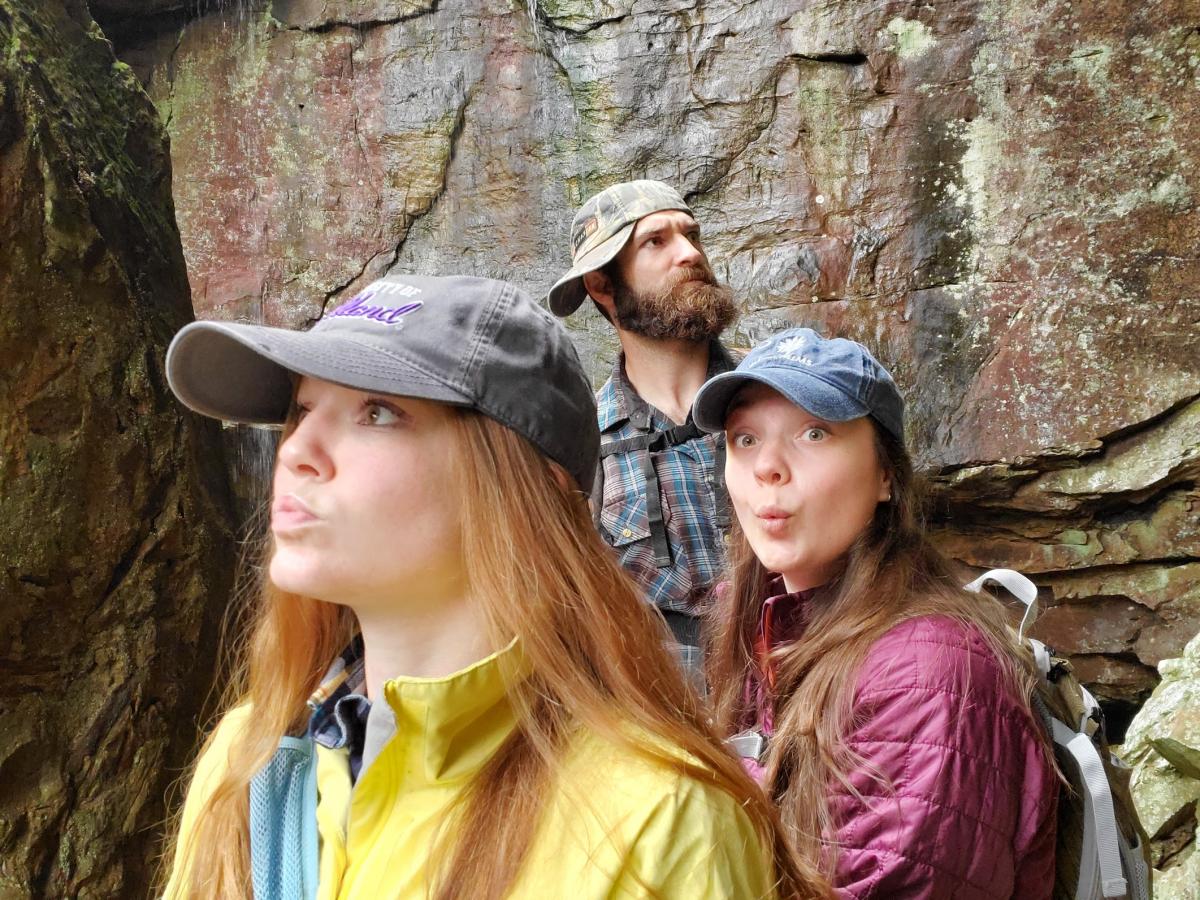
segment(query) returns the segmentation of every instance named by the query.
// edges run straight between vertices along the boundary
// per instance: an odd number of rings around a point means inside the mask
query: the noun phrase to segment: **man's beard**
[[[732,290],[718,283],[706,267],[695,266],[678,273],[666,287],[658,291],[642,293],[633,292],[614,269],[610,272],[617,323],[624,330],[653,339],[672,339],[700,343],[714,339],[735,320],[737,313]]]

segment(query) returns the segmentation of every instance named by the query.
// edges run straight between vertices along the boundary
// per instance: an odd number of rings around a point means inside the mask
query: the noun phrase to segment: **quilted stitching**
[[[835,838],[838,893],[859,900],[879,898],[964,898],[968,900],[1037,900],[1052,895],[1056,782],[1033,724],[1020,701],[1003,688],[999,669],[979,635],[954,620],[932,617],[903,622],[874,645],[857,680],[856,725],[847,742],[891,781],[882,785],[868,771],[851,772],[851,783],[863,794],[860,800],[839,785],[831,794],[831,807],[839,827]]]

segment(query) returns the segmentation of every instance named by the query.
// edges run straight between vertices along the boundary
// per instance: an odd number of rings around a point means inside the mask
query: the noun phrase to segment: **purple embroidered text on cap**
[[[348,301],[342,304],[326,315],[326,318],[351,317],[361,317],[387,325],[403,326],[403,317],[423,307],[422,301],[414,301],[395,307],[367,303],[381,295],[386,296],[396,295],[405,298],[421,293],[421,289],[401,282],[385,280],[380,280],[373,283]]]

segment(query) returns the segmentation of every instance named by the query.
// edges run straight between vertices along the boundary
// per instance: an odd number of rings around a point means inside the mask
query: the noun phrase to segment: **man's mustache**
[[[696,265],[681,270],[672,277],[671,285],[675,286],[691,281],[698,281],[708,285],[718,285],[715,276],[709,269]]]

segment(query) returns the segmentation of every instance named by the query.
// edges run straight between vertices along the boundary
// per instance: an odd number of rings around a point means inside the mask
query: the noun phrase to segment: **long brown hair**
[[[468,587],[481,606],[493,647],[519,637],[526,676],[509,680],[507,693],[518,720],[513,732],[460,797],[455,818],[430,865],[437,900],[501,898],[511,886],[528,851],[554,775],[572,736],[585,728],[727,793],[739,802],[774,855],[781,898],[827,897],[830,889],[813,864],[792,854],[770,802],[725,749],[698,699],[665,649],[666,632],[593,528],[585,497],[564,474],[517,434],[478,413],[456,410],[455,467],[463,476],[446,502],[461,502]],[[282,593],[265,584],[258,618],[243,649],[244,663],[225,707],[250,706],[221,780],[198,819],[189,846],[174,848],[187,874],[186,896],[245,899],[249,896],[248,783],[274,752],[280,736],[304,727],[306,699],[354,631],[353,617],[343,607]]]
[[[852,753],[843,739],[851,724],[855,679],[871,645],[903,619],[942,614],[976,629],[995,656],[1005,682],[1017,696],[1031,699],[1037,676],[1029,657],[1020,651],[1010,630],[1007,614],[997,600],[963,592],[960,573],[928,540],[921,519],[921,492],[905,446],[871,419],[875,434],[875,453],[891,483],[891,500],[879,503],[871,522],[849,550],[839,575],[812,598],[813,615],[802,639],[772,651],[771,661],[775,669],[775,728],[765,760],[767,785],[796,849],[803,858],[820,859],[823,872],[833,874],[836,849],[825,840],[835,831],[826,796],[835,782],[854,792],[847,775],[852,768],[870,763]],[[744,688],[756,665],[753,644],[772,576],[758,560],[736,521],[731,535],[730,584],[716,605],[707,663],[719,724],[727,734],[745,727],[754,713]]]

